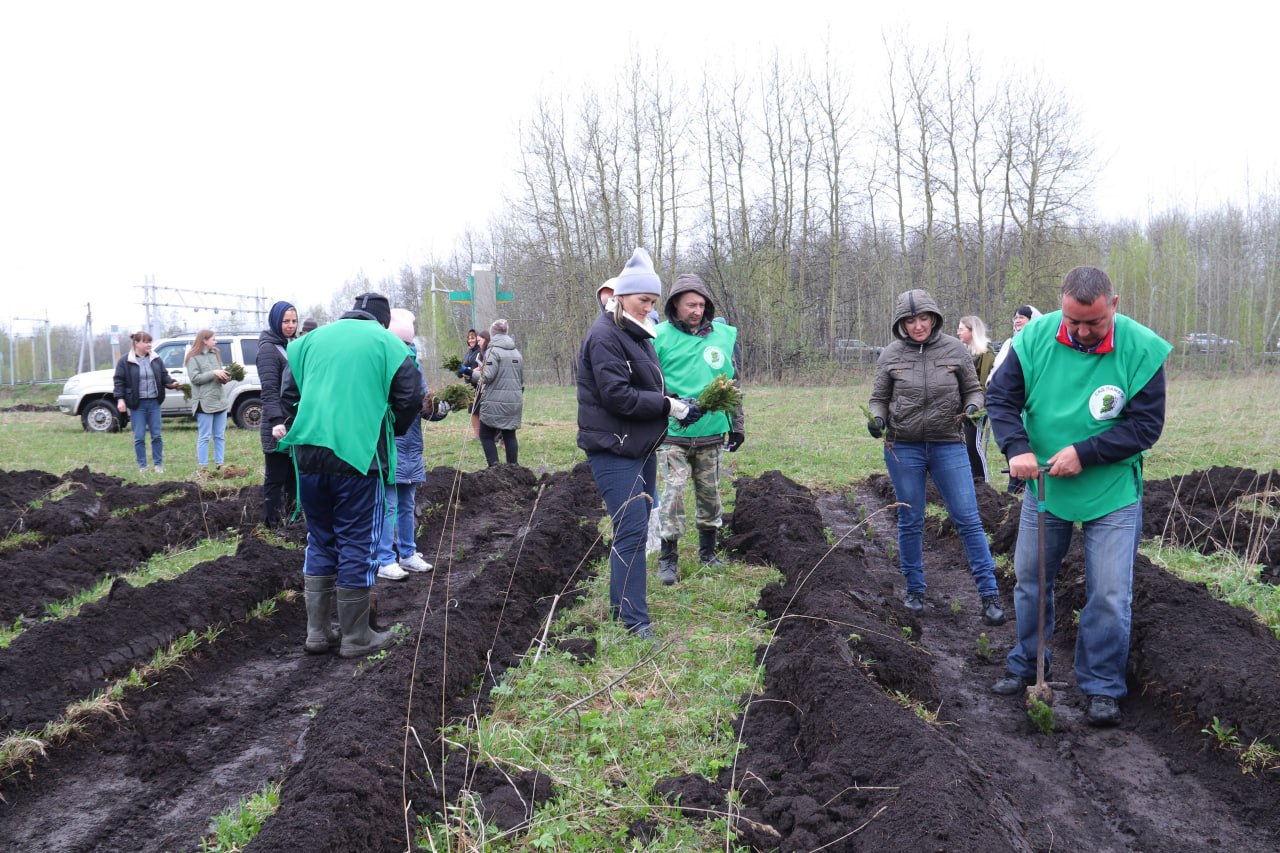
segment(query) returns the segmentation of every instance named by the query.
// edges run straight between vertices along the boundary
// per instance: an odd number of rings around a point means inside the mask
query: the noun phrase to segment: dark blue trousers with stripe
[[[307,526],[307,543],[303,574],[310,576],[337,575],[336,586],[349,589],[370,588],[374,583],[378,567],[378,547],[382,535],[385,493],[382,479],[377,476],[362,477],[299,472],[299,501],[305,514]]]

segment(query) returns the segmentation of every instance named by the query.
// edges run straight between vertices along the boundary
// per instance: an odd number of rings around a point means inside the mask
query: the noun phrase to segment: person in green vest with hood
[[[1054,629],[1054,582],[1078,522],[1084,535],[1085,605],[1080,611],[1074,665],[1077,685],[1088,698],[1086,721],[1094,726],[1113,726],[1121,721],[1119,702],[1127,693],[1126,674],[1130,635],[1134,559],[1142,530],[1143,456],[1162,434],[1165,412],[1165,360],[1173,347],[1140,323],[1116,312],[1118,298],[1105,271],[1083,265],[1067,272],[1060,291],[1061,309],[1031,321],[1007,346],[1013,347],[988,388],[987,408],[997,442],[1009,460],[1010,475],[1027,481],[1014,557],[1017,645],[1007,654],[1007,673],[993,685],[994,693],[1019,696],[1035,681],[1039,625],[1039,524],[1045,524],[1045,615],[1046,669],[1052,658],[1048,644]],[[1039,471],[1046,470],[1043,495],[1036,493]]]
[[[404,435],[419,415],[424,395],[421,379],[409,348],[388,329],[392,309],[385,295],[366,292],[356,297],[352,311],[294,341],[287,346],[288,368],[280,395],[287,421],[273,428],[275,439],[293,454],[299,478],[299,500],[307,522],[307,544],[303,569],[308,628],[304,649],[312,653],[325,653],[337,645],[340,657],[359,657],[386,647],[392,642],[392,633],[373,630],[370,624],[370,591],[379,570],[379,547],[384,521],[386,485],[394,485],[397,461],[394,437]],[[329,615],[336,599],[341,635],[334,633]]]
[[[659,504],[660,578],[665,585],[672,585],[678,580],[678,542],[685,529],[684,493],[691,479],[695,495],[695,519],[699,540],[700,563],[716,568],[723,566],[716,553],[716,535],[723,523],[719,488],[723,449],[734,452],[745,442],[743,410],[740,404],[731,413],[709,412],[694,423],[684,426],[672,420],[666,438],[656,451],[662,490]],[[714,302],[703,280],[693,273],[677,276],[665,303],[666,322],[659,323],[654,344],[668,391],[679,397],[697,398],[718,375],[737,380],[739,357],[736,327],[717,321]]]

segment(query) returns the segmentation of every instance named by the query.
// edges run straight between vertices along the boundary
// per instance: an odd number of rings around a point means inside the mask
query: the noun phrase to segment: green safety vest
[[[384,478],[388,484],[394,483],[397,460],[393,421],[387,399],[393,377],[409,354],[407,345],[375,321],[348,318],[327,324],[288,344],[287,353],[290,371],[301,395],[295,420],[279,446],[308,445],[325,447],[362,474],[371,470],[380,436],[385,435],[388,449],[388,463]]]
[[[1022,418],[1033,450],[1040,465],[1067,445],[1083,441],[1124,421],[1126,402],[1142,389],[1160,369],[1172,346],[1146,327],[1124,315],[1115,315],[1114,351],[1099,355],[1080,351],[1055,340],[1063,318],[1061,310],[1048,314],[1025,327],[1013,343],[1023,372],[1026,392]],[[1077,477],[1046,478],[1045,508],[1059,518],[1080,522],[1092,520],[1138,501],[1142,495],[1142,453],[1116,462],[1085,467]]]
[[[735,376],[732,359],[738,330],[724,323],[711,323],[711,333],[704,337],[683,332],[667,320],[658,325],[654,344],[660,363],[667,391],[681,397],[697,398],[717,375],[724,375],[731,379]],[[694,438],[722,434],[729,431],[731,422],[728,412],[707,413],[691,426],[681,428],[674,419],[670,419],[668,431],[671,436]]]

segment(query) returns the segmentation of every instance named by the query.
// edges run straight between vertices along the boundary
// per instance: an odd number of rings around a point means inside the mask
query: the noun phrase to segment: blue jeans
[[[138,408],[130,410],[130,416],[134,442],[135,457],[139,468],[144,470],[147,466],[146,445],[146,433],[150,432],[151,442],[151,452],[153,464],[158,467],[163,464],[163,450],[161,434],[161,415],[160,402],[155,398],[140,399]]]
[[[379,547],[378,561],[381,566],[396,562],[398,558],[407,558],[416,553],[415,532],[415,503],[416,483],[397,483],[393,488],[386,488],[386,509]]]
[[[998,589],[994,574],[995,567],[979,514],[967,449],[963,443],[897,442],[885,448],[885,462],[898,501],[908,506],[898,508],[898,542],[900,571],[906,578],[906,592],[923,594],[926,589],[923,560],[922,537],[926,500],[926,475],[931,476],[942,498],[953,523],[962,538],[968,563],[980,596],[998,595]]]
[[[379,564],[376,557],[382,534],[384,507],[384,484],[378,476],[361,477],[301,472],[299,476],[299,500],[307,521],[307,543],[304,561],[304,576],[337,576],[336,586],[347,589],[366,589],[373,586]]]
[[[217,413],[207,413],[202,411],[197,413],[198,436],[197,443],[197,455],[199,467],[206,467],[209,461],[208,450],[211,438],[214,446],[214,460],[217,465],[222,465],[224,460],[225,433],[227,413],[225,410]]]
[[[606,452],[587,453],[587,459],[612,521],[613,533],[610,555],[610,616],[622,621],[629,631],[634,631],[650,623],[646,597],[647,589],[645,544],[647,539],[649,513],[654,503],[656,487],[656,458],[652,452],[642,458],[633,459]]]
[[[1075,655],[1075,672],[1078,686],[1085,695],[1123,698],[1127,692],[1125,677],[1130,639],[1133,565],[1142,529],[1141,500],[1094,520],[1083,523],[1086,602],[1080,613]],[[1036,670],[1038,611],[1038,525],[1037,500],[1029,488],[1023,499],[1014,561],[1017,581],[1014,596],[1018,642],[1007,657],[1008,671],[1032,679]],[[1044,513],[1046,542],[1046,621],[1045,625],[1046,667],[1051,659],[1049,642],[1054,630],[1054,581],[1073,536],[1073,522]],[[1045,490],[1053,489],[1051,480]]]

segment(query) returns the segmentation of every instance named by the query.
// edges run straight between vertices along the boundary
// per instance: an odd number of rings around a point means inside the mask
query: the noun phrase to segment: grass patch
[[[25,547],[39,543],[43,538],[41,534],[35,531],[25,531],[17,533],[12,533],[0,539],[0,554],[21,549]]]
[[[239,543],[239,538],[202,540],[194,547],[182,550],[167,550],[153,556],[133,571],[118,578],[135,587],[142,587],[159,580],[170,580],[179,577],[196,565],[236,553]],[[83,606],[106,597],[117,579],[107,574],[91,587],[84,589],[65,599],[46,603],[44,616],[39,621],[53,621],[77,616]],[[5,648],[26,630],[18,619],[13,625],[0,628],[0,648]]]
[[[74,735],[82,731],[90,718],[101,716],[123,716],[121,701],[127,689],[143,690],[164,672],[176,666],[200,644],[212,642],[221,632],[222,628],[212,627],[202,632],[191,631],[177,638],[166,647],[157,649],[148,663],[134,669],[126,676],[88,698],[71,704],[60,719],[48,722],[39,733],[27,731],[13,732],[0,741],[0,780],[7,779],[45,753],[48,747],[61,745]]]
[[[598,655],[584,665],[554,648],[535,649],[492,691],[493,709],[484,719],[472,718],[448,731],[449,742],[467,747],[473,761],[491,762],[512,772],[531,767],[555,780],[559,795],[535,814],[531,827],[518,836],[506,837],[482,823],[464,795],[448,815],[421,819],[421,841],[438,849],[458,849],[459,839],[469,839],[467,849],[546,849],[591,851],[624,847],[629,826],[640,818],[657,823],[653,849],[711,849],[724,844],[726,828],[723,818],[693,824],[651,792],[659,778],[693,772],[713,778],[733,761],[738,747],[732,728],[743,695],[758,691],[761,673],[755,662],[755,649],[770,638],[761,613],[753,610],[759,588],[779,576],[769,568],[732,562],[720,571],[703,571],[688,565],[680,583],[673,587],[649,586],[649,606],[659,638],[652,643],[635,640],[607,618],[608,582],[607,565],[574,610],[560,615],[552,634],[595,638]]]
[[[157,649],[146,664],[134,668],[125,676],[87,698],[70,704],[61,718],[48,722],[40,732],[15,731],[0,740],[0,782],[28,767],[50,747],[56,747],[82,731],[89,719],[103,716],[120,717],[124,713],[121,701],[128,690],[144,690],[156,682],[164,673],[181,665],[199,646],[212,644],[225,630],[227,625],[211,625],[200,631],[193,630],[176,638],[166,646]],[[274,611],[274,598],[251,607],[243,621],[253,619]]]
[[[200,850],[204,853],[235,853],[242,850],[258,833],[267,819],[276,812],[279,806],[281,785],[277,782],[271,782],[255,793],[242,799],[236,804],[213,818],[209,831],[209,836],[202,840]]]

